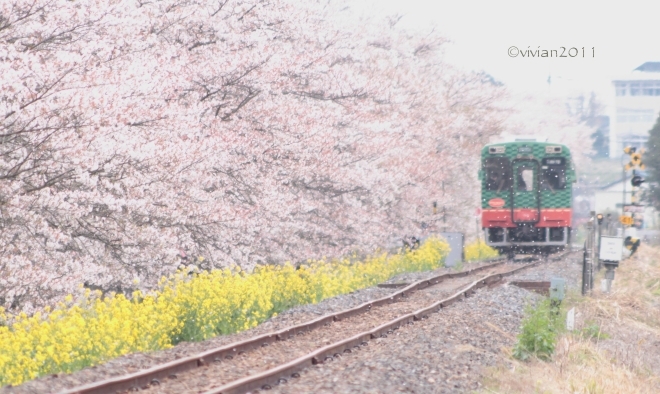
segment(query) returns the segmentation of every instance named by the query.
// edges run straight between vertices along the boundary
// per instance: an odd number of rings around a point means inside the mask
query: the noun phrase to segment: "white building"
[[[628,146],[643,147],[648,139],[648,132],[653,126],[660,112],[660,62],[647,62],[636,69],[629,75],[613,80],[615,97],[614,102],[614,112],[611,116],[609,140],[610,158],[621,157],[624,147]]]
[[[629,182],[629,176],[624,183],[620,180],[619,180],[595,190],[594,197],[595,195],[595,211],[598,213],[610,213],[620,215],[622,214],[622,210],[624,197],[624,185],[625,187],[625,204],[627,205],[631,204],[631,197],[632,187]]]

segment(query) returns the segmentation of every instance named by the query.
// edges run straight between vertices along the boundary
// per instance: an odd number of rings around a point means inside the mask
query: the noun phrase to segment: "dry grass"
[[[555,354],[550,362],[536,360],[521,362],[511,357],[509,367],[500,366],[487,371],[482,393],[573,393],[577,394],[642,393],[660,393],[660,248],[641,247],[638,255],[622,262],[616,273],[616,278],[610,295],[600,292],[600,280],[596,280],[594,294],[589,297],[582,297],[577,294],[570,294],[564,303],[567,308],[575,307],[576,313],[575,331],[563,333],[558,342]],[[598,278],[604,274],[604,268]]]

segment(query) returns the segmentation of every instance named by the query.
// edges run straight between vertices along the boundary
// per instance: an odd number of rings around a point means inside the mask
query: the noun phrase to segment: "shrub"
[[[521,330],[518,336],[518,341],[514,349],[513,356],[521,360],[527,360],[531,355],[546,361],[550,359],[554,351],[558,333],[563,329],[564,323],[561,312],[558,306],[553,305],[552,301],[546,298],[535,306],[529,305],[526,308]]]

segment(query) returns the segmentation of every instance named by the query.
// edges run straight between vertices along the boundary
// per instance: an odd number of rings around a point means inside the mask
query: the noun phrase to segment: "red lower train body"
[[[572,212],[571,208],[545,208],[541,209],[523,208],[517,208],[512,211],[509,207],[499,209],[482,209],[482,227],[485,233],[486,244],[499,250],[501,254],[512,255],[516,253],[548,254],[564,249],[566,245],[570,243]]]

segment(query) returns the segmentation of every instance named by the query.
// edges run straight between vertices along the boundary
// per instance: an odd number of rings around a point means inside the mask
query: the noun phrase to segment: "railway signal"
[[[639,197],[640,191],[640,186],[646,181],[643,177],[638,174],[637,174],[635,170],[633,170],[633,175],[631,179],[632,190],[631,197],[631,203],[634,205],[639,205],[640,201],[640,195]]]
[[[625,180],[627,170],[633,169],[632,177],[630,181],[632,186],[630,200],[633,206],[639,206],[640,202],[640,198],[639,194],[641,185],[646,181],[641,175],[637,173],[637,169],[643,170],[646,167],[642,160],[642,156],[645,150],[641,149],[637,150],[637,148],[628,146],[629,147],[624,148],[624,153],[630,156],[630,160],[624,167],[623,176]],[[643,221],[640,216],[633,213],[632,217],[622,216],[620,219],[623,224],[627,226],[632,226],[641,228]],[[626,201],[625,184],[624,182],[624,197],[623,201],[624,211],[625,212]]]
[[[645,165],[642,161],[642,154],[645,152],[642,148],[638,153],[636,147],[626,147],[623,152],[630,156],[630,162],[625,165],[625,170],[627,171],[635,168],[644,169]]]
[[[634,175],[631,180],[631,184],[633,187],[637,187],[641,186],[642,183],[645,182],[645,179],[638,175]]]
[[[632,147],[628,146],[623,149],[625,154],[632,154],[636,152],[636,147]]]

